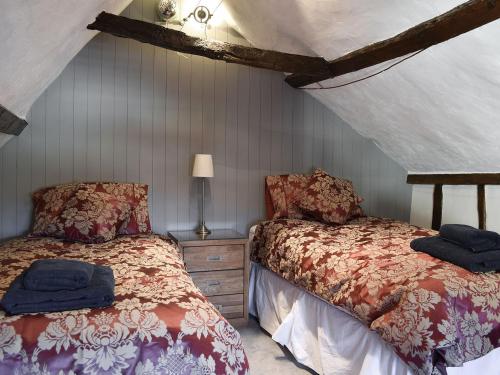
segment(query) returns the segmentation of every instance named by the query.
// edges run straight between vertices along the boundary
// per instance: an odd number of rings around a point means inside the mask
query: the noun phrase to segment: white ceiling
[[[430,49],[378,76],[346,87],[331,90],[311,91],[313,95],[327,105],[361,134],[374,140],[381,149],[409,171],[416,172],[500,172],[500,47],[500,20]],[[369,44],[392,36],[417,24],[447,11],[466,0],[423,1],[419,0],[315,0],[256,0],[250,1],[224,0],[240,31],[254,46],[291,52],[320,55],[330,60]],[[347,82],[367,75],[388,66],[391,62],[324,82],[325,86]]]
[[[376,77],[339,89],[315,91],[310,92],[334,111],[361,134],[374,140],[382,150],[411,172],[498,172],[500,168],[500,72],[500,20],[428,50]],[[323,56],[332,59],[376,41],[387,38],[450,9],[466,0],[423,1],[419,0],[251,0],[223,0],[240,32],[256,47]],[[33,103],[78,52],[95,34],[85,28],[102,9],[119,14],[131,0],[29,0],[0,0],[0,88],[0,103],[23,119]],[[347,82],[367,75],[389,65],[385,64],[323,82],[327,85]],[[9,138],[0,133],[0,145]]]
[[[131,0],[31,0],[27,1],[11,0],[0,0],[0,102],[5,107],[20,117],[24,118],[34,102],[49,85],[62,71],[71,60],[96,33],[86,29],[86,25],[92,22],[98,13],[105,10],[115,13],[121,13]]]

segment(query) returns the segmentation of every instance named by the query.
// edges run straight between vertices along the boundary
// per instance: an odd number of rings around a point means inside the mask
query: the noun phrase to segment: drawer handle
[[[219,312],[222,311],[223,306],[220,304],[215,304],[214,306]]]
[[[216,280],[212,280],[207,282],[208,286],[219,286],[221,284],[220,281]]]
[[[223,256],[219,255],[210,255],[208,256],[207,257],[207,261],[219,261],[223,260]]]

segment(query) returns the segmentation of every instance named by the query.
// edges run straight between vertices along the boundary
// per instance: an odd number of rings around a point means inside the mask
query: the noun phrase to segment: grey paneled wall
[[[150,211],[155,231],[195,227],[198,217],[198,184],[190,175],[192,156],[201,152],[214,154],[215,178],[210,181],[207,221],[210,227],[233,227],[243,231],[264,215],[263,183],[265,175],[292,172],[308,172],[315,166],[322,166],[329,172],[352,179],[357,189],[365,199],[364,207],[369,214],[409,219],[411,190],[405,183],[406,172],[377,148],[372,141],[361,137],[326,107],[304,92],[292,89],[284,83],[282,74],[182,55],[133,41],[100,34],[83,49],[34,105],[28,119],[30,127],[0,150],[0,239],[26,233],[31,223],[30,193],[40,187],[76,180],[140,181],[151,185]],[[134,18],[154,19],[153,0],[137,0],[123,13]],[[209,29],[209,37],[243,43],[225,27]]]

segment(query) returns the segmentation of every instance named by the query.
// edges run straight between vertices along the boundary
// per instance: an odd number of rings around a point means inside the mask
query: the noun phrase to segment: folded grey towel
[[[51,312],[71,310],[86,308],[94,308],[110,306],[114,300],[114,290],[115,282],[113,272],[110,267],[102,266],[95,266],[93,276],[88,287],[74,290],[44,291],[36,291],[25,289],[22,281],[23,275],[18,276],[12,283],[2,299],[1,304],[7,313],[11,315],[26,313],[34,313]]]
[[[466,225],[460,224],[446,224],[441,226],[440,231],[440,236],[449,241],[471,250],[474,252],[479,252],[495,250],[500,250],[500,235],[497,233],[492,231],[482,230]]]
[[[453,243],[449,242],[438,236],[433,236],[431,237],[426,237],[413,240],[410,244],[411,248],[417,251],[424,252],[436,258],[449,262],[473,272],[481,272],[500,271],[500,250],[479,253],[475,253],[465,248],[459,246]]]
[[[24,274],[23,283],[25,288],[31,290],[46,291],[67,290],[71,290],[88,287],[92,278],[94,270],[94,265],[82,261],[62,259],[43,259],[34,261]]]

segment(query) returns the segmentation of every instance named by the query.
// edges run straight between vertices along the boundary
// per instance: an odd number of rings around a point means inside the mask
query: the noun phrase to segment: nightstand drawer
[[[221,313],[225,318],[230,319],[239,318],[243,317],[244,311],[244,299],[243,294],[237,294],[233,295],[216,296],[208,297],[208,299]]]
[[[195,284],[205,296],[211,296],[243,293],[243,270],[231,270],[227,271],[201,272],[189,273]]]
[[[191,247],[184,247],[184,261],[188,272],[205,271],[233,269],[244,268],[244,259],[245,247],[242,245],[219,245],[217,246]]]

